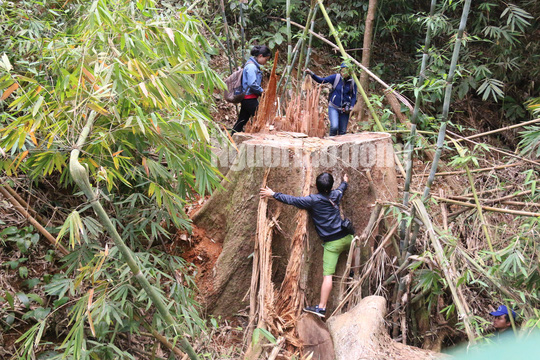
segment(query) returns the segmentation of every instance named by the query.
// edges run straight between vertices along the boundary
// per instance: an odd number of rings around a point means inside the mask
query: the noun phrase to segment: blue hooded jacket
[[[242,85],[245,95],[250,95],[252,94],[261,95],[264,89],[261,87],[262,79],[262,72],[260,69],[260,65],[253,56],[249,58],[244,67],[242,81]]]
[[[342,228],[342,221],[339,209],[339,204],[348,185],[344,180],[337,189],[331,191],[328,196],[318,193],[303,197],[297,197],[276,192],[273,197],[277,200],[286,204],[292,205],[299,208],[308,210],[311,216],[317,232],[322,241],[326,242],[340,239],[348,235],[348,232]],[[335,206],[331,203],[334,202]]]
[[[337,85],[329,95],[329,104],[335,108],[339,110],[348,104],[351,108],[355,106],[357,95],[357,87],[352,76],[345,80],[342,76]],[[314,81],[321,84],[328,83],[333,84],[338,74],[333,74],[326,77],[322,78],[314,74],[310,75]]]

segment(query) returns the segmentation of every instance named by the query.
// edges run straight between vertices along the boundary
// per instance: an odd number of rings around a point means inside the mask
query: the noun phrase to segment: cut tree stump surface
[[[221,186],[193,217],[194,223],[205,230],[207,235],[223,247],[210,278],[212,293],[204,294],[208,310],[215,315],[233,315],[245,309],[249,302],[247,294],[250,286],[260,187],[266,169],[270,168],[267,185],[275,191],[300,197],[303,184],[308,180],[311,185],[311,193],[316,193],[315,177],[325,171],[334,174],[334,189],[340,184],[343,174],[348,173],[349,185],[341,204],[344,215],[352,220],[359,235],[367,224],[375,201],[394,201],[397,197],[397,184],[393,150],[390,135],[385,133],[364,133],[322,138],[301,137],[297,134],[280,132],[277,133],[255,134],[237,133],[234,138],[238,149],[216,150],[220,168],[226,171],[226,177]],[[284,279],[290,253],[290,244],[297,225],[296,215],[302,210],[270,199],[268,206],[268,218],[279,214],[272,242],[272,281],[278,289]],[[310,219],[307,226],[307,236],[300,287],[304,291],[307,302],[312,303],[318,300],[322,275],[322,261],[323,247]],[[336,273],[341,274],[345,268],[346,254],[342,254]],[[370,189],[366,171],[370,171],[378,199]],[[310,179],[305,178],[308,165],[312,169]],[[328,305],[331,309],[336,300],[332,297]],[[368,242],[367,247],[374,245]]]
[[[326,325],[320,318],[313,314],[303,313],[298,320],[296,329],[298,333],[298,336],[302,343],[302,352],[306,357],[312,352],[312,360],[334,360],[335,358],[334,348],[331,335]]]

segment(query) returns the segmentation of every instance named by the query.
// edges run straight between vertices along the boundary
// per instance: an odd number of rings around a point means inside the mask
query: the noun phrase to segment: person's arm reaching
[[[308,196],[304,197],[297,197],[280,193],[279,192],[275,192],[271,189],[269,187],[265,187],[260,189],[260,194],[261,198],[273,198],[288,205],[292,205],[301,209],[309,209],[312,207],[313,201],[312,197]]]
[[[344,194],[344,193],[348,186],[348,175],[346,174],[343,175],[343,180],[342,182],[336,190],[339,192],[338,199],[336,200],[340,201]]]
[[[336,74],[333,74],[323,78],[316,75],[315,74],[314,72],[309,69],[305,69],[304,71],[312,77],[312,79],[318,83],[324,84],[325,83],[329,83],[333,84],[336,76]]]

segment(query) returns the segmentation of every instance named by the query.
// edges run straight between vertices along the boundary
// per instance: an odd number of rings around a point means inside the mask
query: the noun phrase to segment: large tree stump
[[[394,157],[390,135],[385,133],[371,133],[353,134],[322,139],[303,137],[290,133],[271,134],[239,134],[235,136],[239,151],[222,151],[219,166],[223,169],[229,168],[222,186],[193,217],[195,224],[205,229],[208,236],[224,245],[215,267],[212,290],[206,295],[208,309],[213,313],[227,315],[234,314],[248,305],[248,293],[252,272],[252,258],[257,221],[258,193],[266,169],[270,168],[267,185],[275,191],[300,196],[302,187],[306,180],[310,182],[312,192],[316,192],[315,177],[323,171],[332,172],[335,180],[334,188],[338,186],[344,173],[349,174],[349,187],[345,194],[342,204],[344,215],[352,219],[359,235],[369,220],[372,207],[376,200],[364,171],[370,170],[379,200],[395,200],[397,192]],[[278,222],[272,242],[272,281],[278,289],[284,279],[289,257],[290,243],[297,226],[295,215],[301,210],[270,199],[268,206],[269,214],[279,214]],[[323,247],[310,219],[307,226],[307,241],[303,257],[304,262],[300,279],[300,286],[308,303],[318,302],[322,277],[322,261]],[[340,275],[344,269],[346,257],[342,254],[336,275]],[[307,167],[311,168],[311,179],[305,179]],[[334,298],[330,298],[329,309],[333,307]]]
[[[387,333],[384,318],[386,314],[386,300],[379,296],[370,296],[363,299],[352,309],[346,313],[332,317],[328,320],[327,325],[333,340],[336,360],[361,360],[365,359],[378,360],[394,359],[399,360],[422,360],[443,358],[443,355],[427,350],[405,345],[392,340]]]

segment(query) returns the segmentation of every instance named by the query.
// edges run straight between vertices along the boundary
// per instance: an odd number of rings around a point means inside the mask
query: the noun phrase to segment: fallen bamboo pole
[[[32,217],[18,201],[2,186],[0,186],[0,193],[12,204],[14,208],[32,224],[48,241],[51,244],[57,248],[64,256],[69,254],[69,251],[60,244],[56,240],[37,220]]]
[[[514,194],[511,194],[506,196],[494,199],[483,199],[482,201],[486,204],[504,202],[504,201],[518,197],[529,194],[533,191],[530,190],[525,191]],[[470,201],[474,199],[469,196],[462,196],[450,195],[447,197],[455,200],[459,200]],[[480,195],[484,193],[485,194],[487,192],[482,192],[482,193],[478,192],[477,194]],[[495,190],[499,191],[503,190],[497,189]]]
[[[45,223],[45,220],[38,214],[36,210],[35,210],[8,184],[0,179],[0,186],[4,186],[7,191],[27,210],[30,215],[31,215],[41,223]]]
[[[518,166],[524,164],[520,162],[517,162],[517,163],[502,165],[485,168],[470,170],[472,174],[473,173],[477,173],[489,171],[493,170],[497,170]],[[466,174],[466,170],[459,170],[461,171],[442,172],[436,173],[435,176],[440,176],[457,175]],[[424,177],[429,175],[430,174],[423,173],[422,174],[418,174],[412,175],[415,177]]]
[[[474,179],[467,163],[464,164],[464,165],[467,176],[476,207],[479,219],[480,219],[482,229],[490,250],[493,262],[495,263],[495,258],[494,251],[492,243],[491,234],[488,228],[488,224],[483,212],[482,206],[475,187]],[[458,143],[454,143],[460,157],[463,159],[466,157],[466,150],[462,148]]]
[[[465,304],[465,302],[458,290],[459,286],[457,280],[459,277],[450,264],[444,253],[443,247],[442,246],[435,231],[432,223],[422,201],[419,198],[412,200],[412,205],[416,208],[419,215],[422,219],[425,225],[435,251],[436,256],[442,271],[447,281],[447,284],[451,291],[453,299],[460,316],[463,320],[465,331],[469,339],[470,344],[474,345],[476,342],[475,336],[470,321],[470,315]]]
[[[494,151],[520,160],[526,162],[530,163],[536,166],[540,166],[540,163],[537,162],[533,160],[528,159],[522,156],[517,155],[485,144],[482,145],[486,145],[489,151]],[[466,139],[459,135],[450,131],[446,131],[450,134],[471,143],[476,145],[480,145],[479,143],[472,140]],[[456,139],[451,139],[451,141],[456,142]]]
[[[513,215],[533,217],[540,217],[540,213],[527,212],[523,211],[496,208],[487,206],[481,206],[482,210],[488,211],[508,214]],[[471,208],[476,208],[476,205],[469,203],[450,199],[446,198],[443,198],[433,195],[430,196],[436,200],[438,200],[457,205],[459,205]],[[412,191],[415,193],[420,194],[420,192]]]
[[[462,138],[455,141],[462,141],[469,140],[484,136],[493,134],[520,127],[522,127],[540,122],[540,118],[538,118],[530,121],[505,127],[490,131]]]

